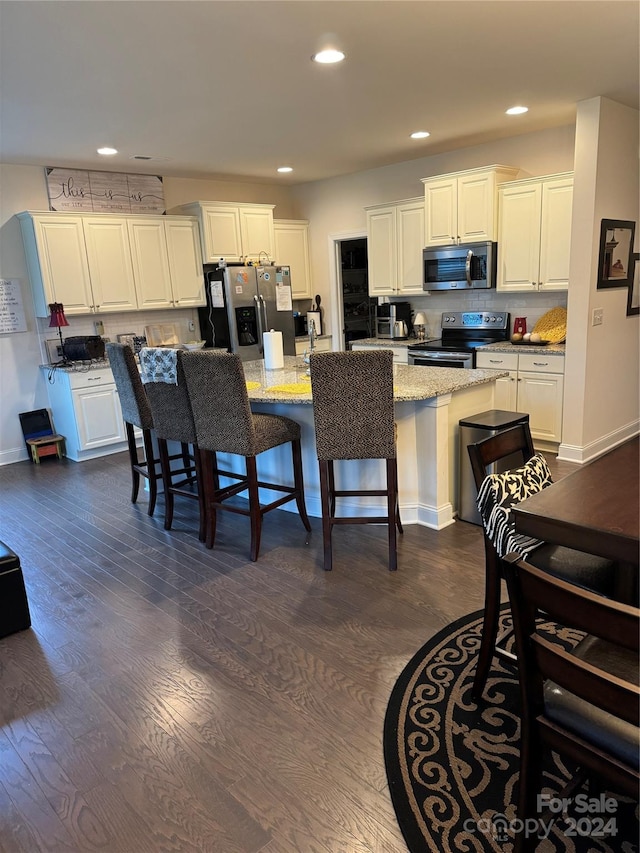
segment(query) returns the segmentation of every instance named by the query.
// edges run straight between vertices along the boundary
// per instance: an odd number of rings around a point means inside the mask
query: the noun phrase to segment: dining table
[[[548,542],[610,559],[617,564],[616,596],[637,603],[640,554],[640,487],[639,436],[629,440],[513,507],[516,531]]]

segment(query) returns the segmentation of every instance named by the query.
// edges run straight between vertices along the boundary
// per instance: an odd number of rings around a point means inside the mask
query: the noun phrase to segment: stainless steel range
[[[442,315],[440,339],[411,344],[408,351],[409,364],[422,366],[464,368],[469,369],[475,367],[475,354],[478,347],[491,343],[507,340],[509,336],[510,316],[508,312],[488,311],[484,312],[446,312]]]

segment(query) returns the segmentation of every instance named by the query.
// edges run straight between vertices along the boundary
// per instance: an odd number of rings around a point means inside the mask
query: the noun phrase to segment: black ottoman
[[[19,631],[29,628],[31,624],[29,609],[19,558],[11,549],[0,541],[0,638]]]

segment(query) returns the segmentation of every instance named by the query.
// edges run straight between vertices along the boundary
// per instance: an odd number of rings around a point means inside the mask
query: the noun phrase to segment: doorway
[[[368,270],[367,237],[339,240],[340,264],[340,279],[338,283],[342,306],[342,348],[348,350],[352,341],[375,336],[375,308],[377,300],[368,295]]]

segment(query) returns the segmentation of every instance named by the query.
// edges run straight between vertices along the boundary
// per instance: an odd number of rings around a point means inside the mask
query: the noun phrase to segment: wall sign
[[[100,212],[165,214],[165,209],[162,176],[77,170],[58,167],[46,167],[45,172],[46,176],[50,210],[69,212]]]
[[[20,284],[19,280],[15,279],[10,280],[0,279],[0,334],[27,331],[27,326],[24,311]]]

